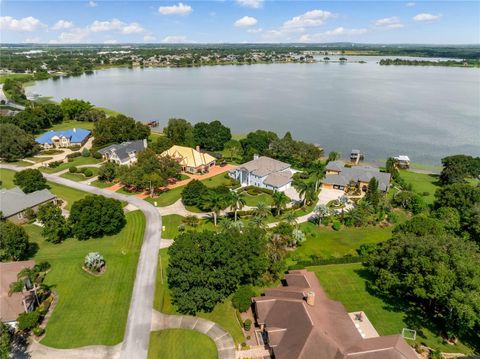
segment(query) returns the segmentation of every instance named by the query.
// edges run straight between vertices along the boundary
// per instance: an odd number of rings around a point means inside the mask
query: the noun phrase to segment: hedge
[[[331,258],[313,258],[310,260],[303,260],[299,261],[295,264],[289,266],[288,268],[289,270],[302,269],[306,267],[313,266],[323,265],[336,264],[359,263],[363,262],[365,259],[365,257],[359,256],[343,256],[345,257]]]

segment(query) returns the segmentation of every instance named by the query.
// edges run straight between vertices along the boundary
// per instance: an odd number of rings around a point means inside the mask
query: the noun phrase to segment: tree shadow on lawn
[[[381,308],[389,312],[403,313],[403,321],[408,329],[412,329],[416,330],[417,337],[425,340],[429,339],[423,330],[426,329],[435,335],[444,338],[444,332],[439,318],[435,318],[427,315],[425,311],[420,304],[412,301],[407,298],[400,298],[396,296],[386,294],[376,289],[373,284],[375,277],[368,269],[364,268],[353,271],[360,277],[365,280],[365,289],[369,294],[382,300],[384,304]],[[480,344],[477,337],[472,336],[459,336],[459,340],[478,351],[480,350]]]
[[[30,242],[27,250],[25,254],[25,259],[30,259],[34,257],[37,253],[39,249],[39,245],[35,242]]]

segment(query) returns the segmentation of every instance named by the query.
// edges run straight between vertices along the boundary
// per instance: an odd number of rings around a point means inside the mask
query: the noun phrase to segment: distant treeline
[[[420,60],[402,59],[396,58],[398,59],[384,59],[380,60],[379,65],[399,65],[422,66],[437,66],[460,67],[480,67],[480,62],[477,60],[459,60],[461,61],[453,60],[443,60],[439,61],[431,60]]]

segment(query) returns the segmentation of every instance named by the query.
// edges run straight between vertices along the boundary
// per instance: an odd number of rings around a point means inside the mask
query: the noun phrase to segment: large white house
[[[102,155],[104,159],[109,161],[114,162],[120,165],[129,165],[133,164],[137,162],[138,153],[145,150],[147,147],[147,140],[145,139],[143,140],[139,140],[124,142],[120,144],[114,144],[99,150],[98,152]]]
[[[286,163],[264,156],[258,157],[260,156],[255,155],[253,160],[245,163],[237,167],[229,172],[229,176],[239,181],[242,186],[255,186],[260,188],[264,188],[276,191],[285,191],[291,187],[292,180],[292,176],[295,171],[291,169],[290,164]]]

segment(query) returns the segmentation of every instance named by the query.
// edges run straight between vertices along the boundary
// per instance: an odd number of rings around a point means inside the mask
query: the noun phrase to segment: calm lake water
[[[192,122],[220,120],[232,129],[232,133],[243,133],[257,129],[273,130],[281,135],[290,130],[295,137],[322,145],[326,151],[337,150],[347,157],[353,147],[365,151],[367,162],[384,159],[391,155],[408,154],[414,162],[435,164],[446,155],[460,153],[480,156],[480,69],[436,67],[380,66],[376,57],[355,58],[349,57],[349,61],[366,60],[366,64],[355,63],[277,64],[242,66],[218,66],[191,68],[112,69],[97,71],[93,74],[56,80],[39,81],[27,91],[58,100],[66,97],[86,99],[96,105],[121,112],[143,121],[159,120],[162,128],[170,117],[184,118]]]

